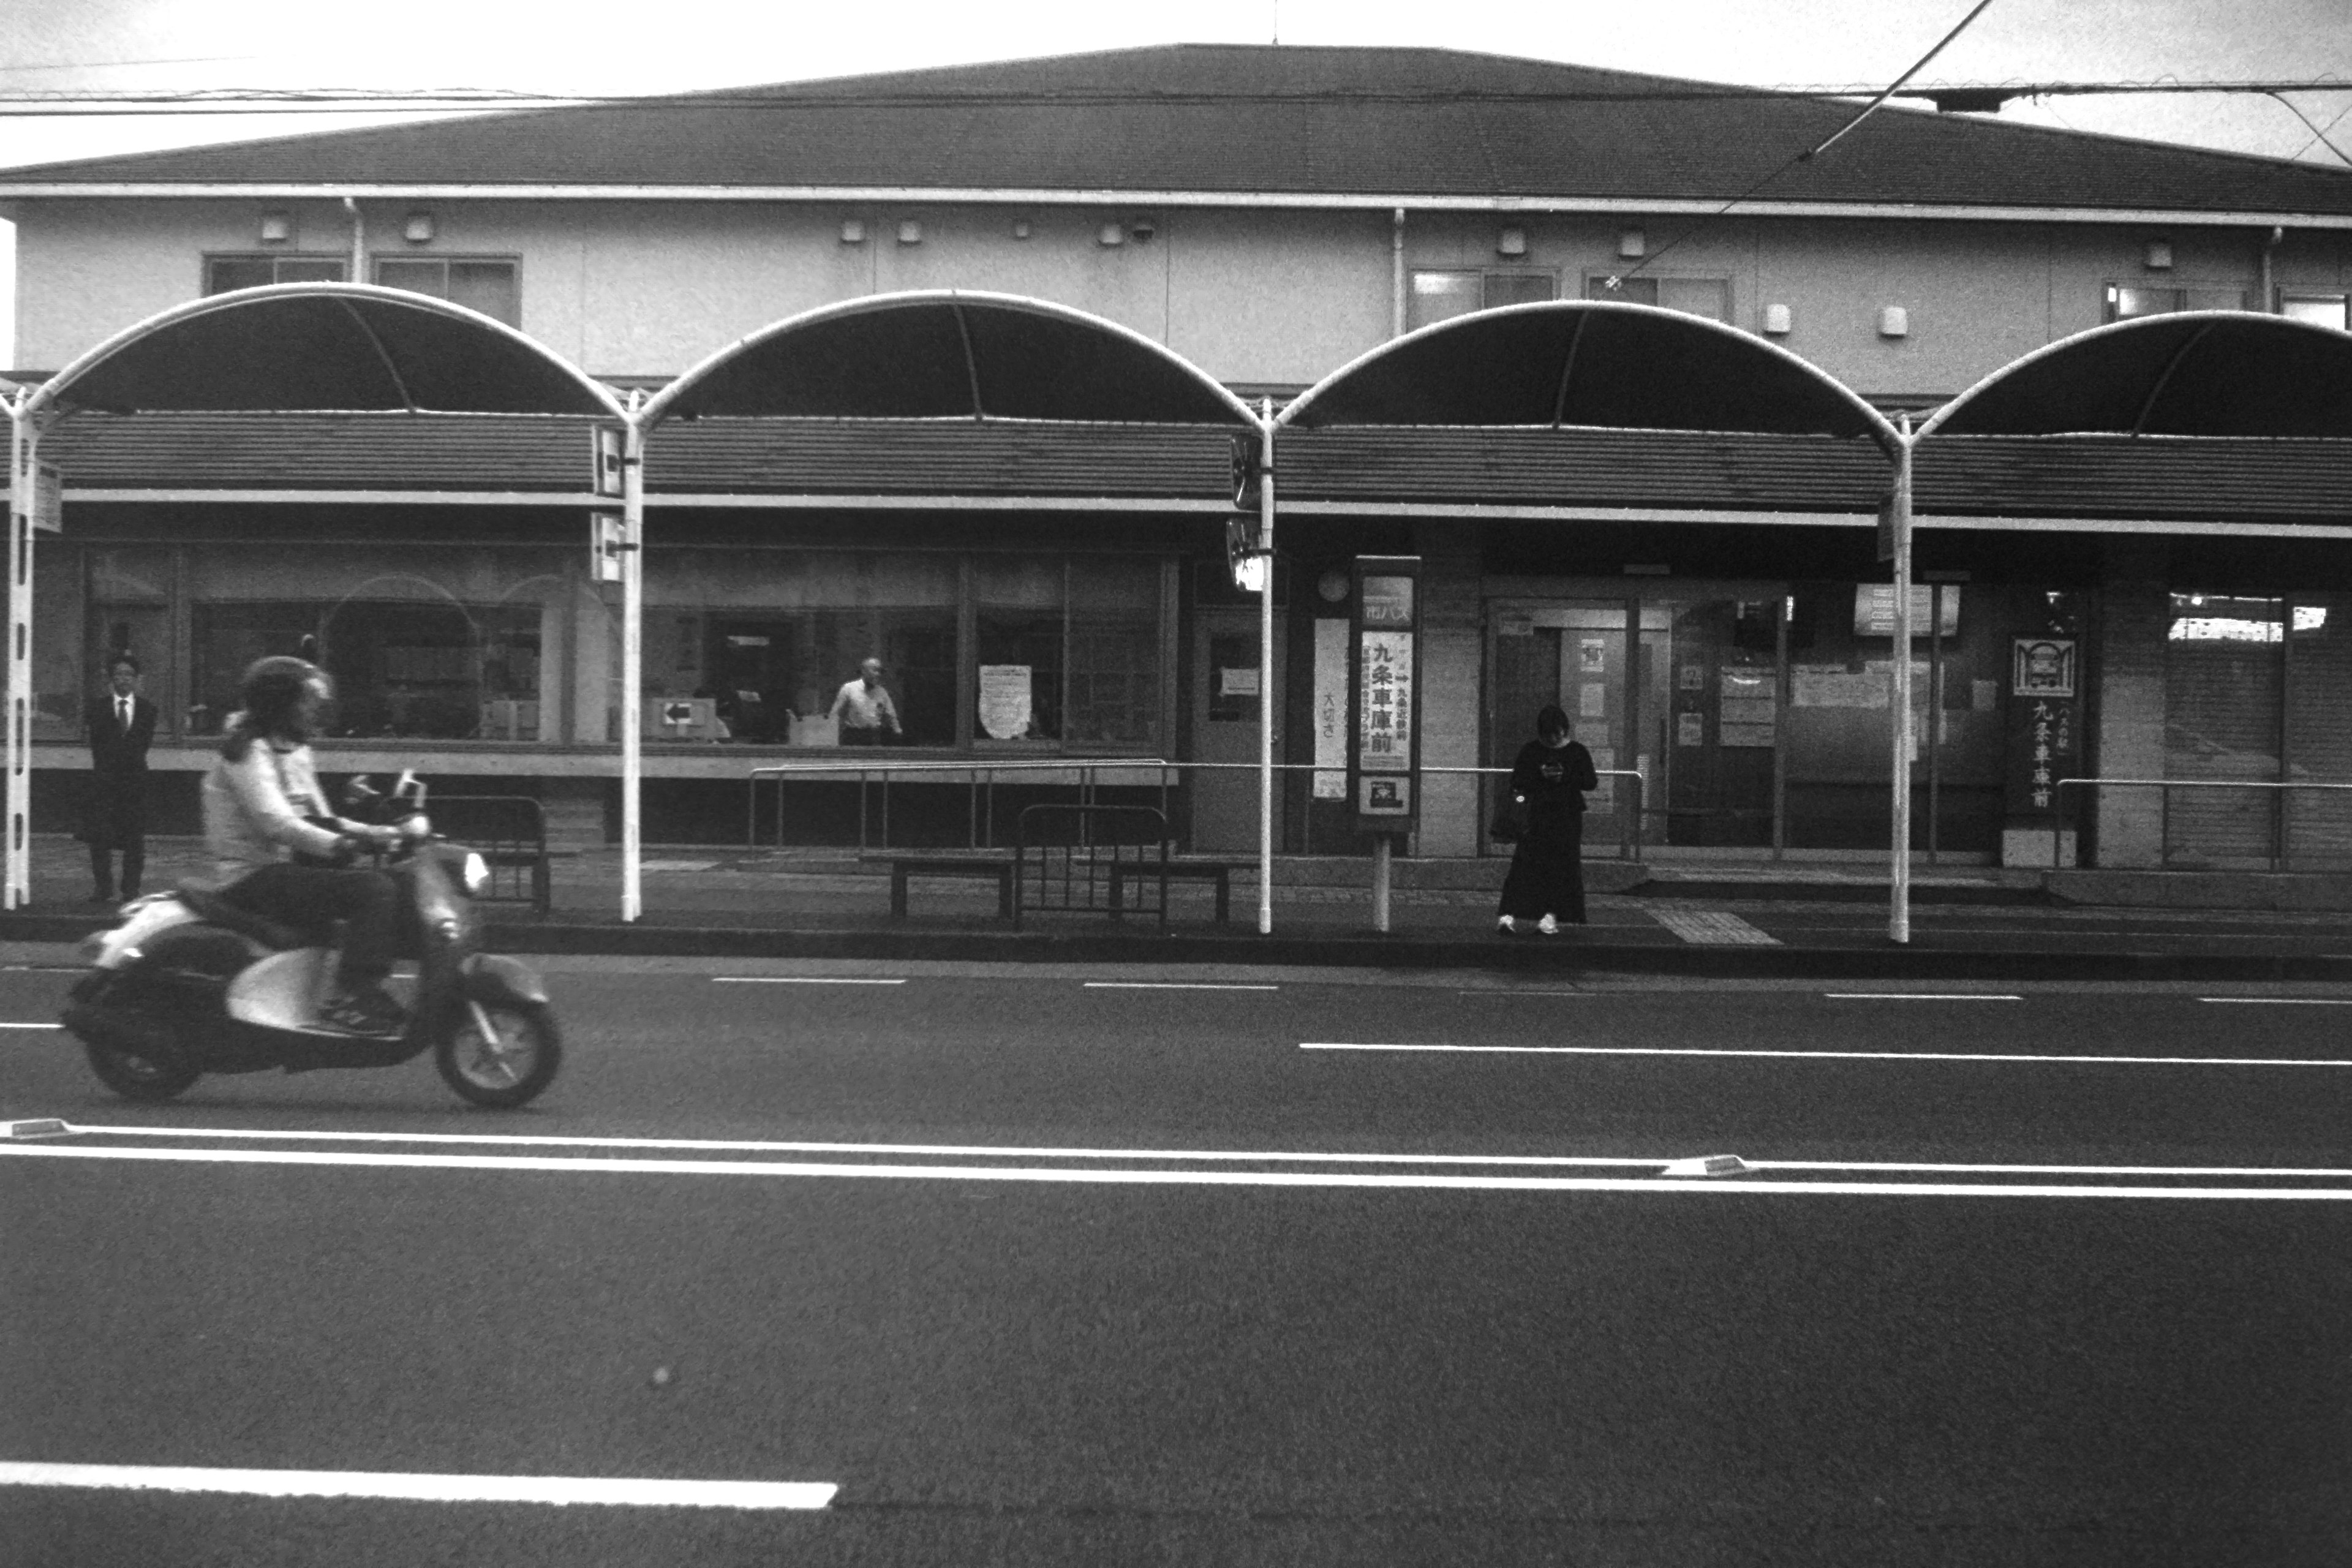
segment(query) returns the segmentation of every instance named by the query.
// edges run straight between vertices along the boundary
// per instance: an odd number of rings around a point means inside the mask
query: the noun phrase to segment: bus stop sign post
[[[1420,788],[1418,588],[1420,556],[1359,556],[1352,563],[1349,791],[1357,831],[1373,837],[1373,926],[1384,933],[1391,929],[1391,863],[1395,843],[1417,827]]]

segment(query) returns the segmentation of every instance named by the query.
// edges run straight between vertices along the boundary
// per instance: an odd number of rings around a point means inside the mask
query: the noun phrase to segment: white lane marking
[[[2352,1005],[2352,998],[2248,997],[2213,996],[2200,996],[2196,999],[2201,1003],[2225,1005],[2308,1005],[2334,1006]]]
[[[1352,1172],[1254,1172],[760,1162],[208,1149],[197,1150],[0,1144],[0,1157],[299,1166],[335,1166],[525,1173],[875,1179],[1081,1184],[1541,1192],[1731,1192],[1783,1195],[1899,1195],[2315,1201],[2352,1201],[2352,1187],[2268,1187],[2105,1186],[2084,1184],[2026,1184],[1748,1180],[1699,1183],[1671,1177],[1643,1177],[1390,1174]]]
[[[1095,989],[1190,990],[1229,991],[1276,991],[1280,987],[1274,984],[1207,983],[1165,983],[1087,981],[1083,983],[1085,988]]]
[[[905,977],[880,978],[847,977],[743,976],[710,976],[715,984],[856,985],[896,986],[907,984]]]
[[[63,1028],[62,1024],[54,1022],[24,1022],[0,1021],[0,1028],[39,1030],[55,1030]]]
[[[439,1501],[692,1507],[744,1510],[824,1510],[839,1489],[832,1483],[686,1480],[627,1478],[462,1475],[0,1462],[0,1485],[242,1494],[254,1496],[383,1499]]]
[[[1826,999],[1896,1000],[1910,1001],[1994,1001],[2015,1002],[2023,1000],[2021,995],[2013,994],[1942,993],[1900,994],[1896,993],[1824,993]]]
[[[1675,910],[1652,910],[1653,917],[1687,944],[1781,945],[1779,940],[1729,911]]]
[[[913,1156],[1360,1163],[1367,1164],[1653,1167],[1668,1163],[1661,1158],[1416,1154],[1331,1152],[1216,1151],[951,1145],[520,1135],[274,1131],[72,1124],[69,1131],[76,1135],[332,1142],[336,1142],[633,1149],[699,1150],[740,1152],[861,1153]]]
[[[1081,1159],[1135,1159],[1210,1162],[1381,1163],[1562,1167],[1660,1167],[1681,1158],[1388,1153],[1368,1152],[1100,1149],[1048,1146],[945,1145],[531,1135],[192,1128],[178,1126],[57,1123],[72,1135],[302,1142],[649,1149]],[[1956,1173],[2352,1178],[2352,1168],[2171,1166],[1776,1160],[1750,1161],[1757,1168]]]
[[[1507,1054],[1556,1054],[1587,1056],[1744,1058],[1783,1059],[1866,1060],[2114,1065],[2199,1065],[2244,1067],[2352,1067],[2352,1060],[2205,1057],[2144,1057],[2005,1053],[1952,1053],[1916,1051],[1851,1051],[1685,1047],[1630,1047],[1301,1042],[1301,1050],[1423,1053]]]
[[[1485,989],[1463,988],[1455,990],[1455,994],[1462,996],[1492,997],[1591,997],[1599,994],[1591,992],[1570,990],[1517,990],[1493,988]]]

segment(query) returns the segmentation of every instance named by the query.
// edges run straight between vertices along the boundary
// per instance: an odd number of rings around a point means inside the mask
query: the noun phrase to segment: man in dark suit
[[[111,858],[118,849],[121,856],[121,896],[126,900],[137,896],[143,868],[143,839],[146,824],[147,755],[153,736],[158,710],[136,690],[142,667],[127,649],[113,655],[109,666],[109,690],[89,700],[85,721],[94,763],[83,830],[89,850],[97,902],[113,902],[117,894]]]

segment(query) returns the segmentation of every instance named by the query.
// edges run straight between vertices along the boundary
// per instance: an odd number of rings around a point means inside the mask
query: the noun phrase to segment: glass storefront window
[[[555,739],[560,673],[551,655],[560,637],[565,584],[553,552],[488,549],[445,551],[427,563],[383,549],[341,549],[292,560],[283,552],[226,546],[191,554],[188,730],[194,733],[215,733],[236,704],[241,673],[254,659],[275,653],[315,658],[335,680],[335,700],[322,719],[327,737],[533,742]]]
[[[2166,660],[2166,777],[2181,779],[2277,781],[2279,774],[2286,602],[2279,598],[2179,593],[2172,594]],[[2165,792],[2166,857],[2175,864],[2266,864],[2275,847],[2277,791],[2197,789]]]

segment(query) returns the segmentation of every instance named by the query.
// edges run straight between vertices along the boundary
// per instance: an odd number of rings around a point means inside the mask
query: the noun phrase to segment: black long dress
[[[1499,914],[1522,919],[1538,919],[1549,912],[1565,923],[1586,923],[1580,858],[1581,825],[1586,806],[1583,792],[1599,786],[1593,760],[1588,749],[1574,741],[1557,748],[1532,740],[1523,747],[1515,763],[1511,781],[1512,792],[1525,801],[1527,820],[1502,890]]]

